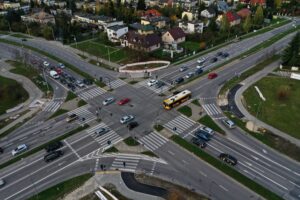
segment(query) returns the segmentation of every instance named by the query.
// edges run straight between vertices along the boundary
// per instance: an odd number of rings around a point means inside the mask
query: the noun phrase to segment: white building
[[[203,10],[200,15],[203,17],[208,18],[212,18],[216,16],[216,12],[211,8],[209,8],[204,10]]]
[[[108,27],[107,29],[107,33],[108,39],[112,42],[119,42],[120,37],[121,37],[127,33],[128,31],[128,27],[123,25],[116,25],[114,26]]]
[[[203,22],[197,21],[192,21],[190,22],[179,22],[179,26],[184,32],[188,34],[199,33],[203,33],[203,29],[204,25]]]

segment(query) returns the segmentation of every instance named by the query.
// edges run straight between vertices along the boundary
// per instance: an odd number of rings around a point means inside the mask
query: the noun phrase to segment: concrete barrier
[[[168,61],[149,61],[145,62],[142,62],[127,64],[119,68],[119,72],[126,73],[136,73],[147,72],[151,72],[159,70],[166,68],[170,65],[170,62]],[[143,65],[148,65],[150,64],[163,64],[163,66],[154,68],[146,69],[135,70],[125,69],[128,67]]]
[[[11,113],[16,111],[20,109],[24,106],[23,102],[22,104],[20,104],[17,106],[13,108],[6,110],[6,113]]]

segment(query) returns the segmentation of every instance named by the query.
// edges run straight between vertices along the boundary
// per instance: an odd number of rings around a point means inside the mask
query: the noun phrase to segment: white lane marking
[[[267,151],[264,149],[262,149],[263,153],[267,154]]]
[[[289,181],[289,182],[299,188],[300,188],[300,186],[297,184],[291,181]]]
[[[27,137],[27,136],[24,137],[19,139],[19,141],[25,140]]]
[[[221,153],[222,153],[224,152],[219,149],[208,143],[206,144],[211,147],[217,151]]]
[[[182,160],[183,163],[188,164],[188,162],[184,160]]]
[[[200,171],[199,172],[202,176],[206,177],[208,176],[204,173]]]
[[[66,144],[72,151],[79,159],[79,160],[83,160],[82,159],[78,153],[77,153],[75,149],[74,151],[74,149],[65,139],[64,141]]]
[[[174,156],[176,154],[168,150],[169,153]]]
[[[154,162],[152,167],[150,175],[154,175],[153,174],[155,170],[156,164],[158,162]]]
[[[228,189],[221,185],[218,186],[227,192],[230,191]]]
[[[16,192],[10,196],[5,198],[5,200],[11,199],[11,198],[24,191],[28,189],[33,186],[37,185],[37,184],[53,175],[58,173],[59,172],[72,165],[76,162],[78,161],[75,161],[71,163],[70,164],[63,167],[54,172],[39,180],[29,185],[21,190],[20,190]]]

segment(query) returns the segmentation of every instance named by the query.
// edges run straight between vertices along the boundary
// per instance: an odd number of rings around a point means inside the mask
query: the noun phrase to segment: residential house
[[[20,7],[20,3],[16,3],[7,1],[4,1],[2,5],[2,9],[6,10],[11,9],[17,10],[20,9],[21,5]]]
[[[265,7],[266,5],[266,0],[250,0],[250,4],[253,6],[258,6],[259,5]]]
[[[197,6],[198,0],[173,0],[173,6],[175,3],[176,7],[180,7],[179,6],[187,10],[190,10],[196,6]]]
[[[247,8],[244,8],[240,10],[237,12],[237,16],[238,14],[241,18],[245,18],[250,15],[251,15],[251,11]]]
[[[35,13],[31,15],[25,15],[21,16],[22,21],[27,22],[36,22],[40,24],[46,24],[50,23],[55,24],[55,20],[54,16],[43,11],[40,12],[36,13]]]
[[[202,11],[201,12],[201,16],[205,18],[212,18],[216,16],[216,14],[215,9],[214,9],[211,7],[210,7]]]
[[[141,35],[134,31],[129,31],[128,33],[121,37],[121,44],[122,46],[131,48],[136,50],[139,51],[151,52],[160,48],[161,46],[161,37],[160,37],[156,34]]]
[[[118,42],[120,41],[120,37],[121,37],[127,33],[128,31],[128,27],[123,25],[115,25],[117,26],[112,26],[107,28],[107,33],[108,39],[112,42]]]
[[[158,10],[154,9],[150,9],[146,11],[145,11],[143,15],[144,17],[147,16],[151,16],[160,17],[161,15],[161,14]]]
[[[79,10],[83,8],[84,2],[80,1],[81,2],[75,2],[76,8],[77,9]]]
[[[214,0],[200,0],[200,3],[202,3],[206,6],[204,7],[209,7],[211,5],[216,1]]]
[[[64,8],[66,9],[51,9],[50,12],[52,14],[55,16],[58,14],[65,14],[71,17],[72,17],[72,10],[68,9]]]
[[[159,0],[149,0],[145,2],[147,7],[154,7],[159,6],[160,2]]]
[[[237,25],[241,23],[241,17],[234,12],[233,11],[229,11],[225,14],[231,27]],[[223,15],[220,15],[217,20],[219,22],[221,22]]]
[[[229,10],[229,6],[228,5],[225,1],[216,1],[216,4],[218,12],[225,13]]]
[[[186,35],[183,30],[179,27],[175,27],[171,29],[166,32],[162,35],[162,41],[166,44],[177,44],[181,43],[185,41],[185,37]]]
[[[190,21],[197,19],[198,17],[196,13],[185,11],[183,11],[181,17],[182,20],[186,15],[189,22]]]
[[[61,1],[59,2],[55,2],[55,4],[54,5],[60,8],[63,8],[67,6],[65,5],[67,5],[65,1]]]
[[[150,24],[155,27],[159,29],[166,27],[167,23],[169,20],[168,18],[161,16],[143,16],[145,17],[141,17],[141,23],[142,25],[146,25]]]
[[[195,21],[187,22],[182,22],[184,21],[179,22],[179,26],[186,34],[203,33],[203,31],[204,23],[198,20],[193,20]]]
[[[139,23],[132,23],[134,24],[130,24],[129,26],[140,34],[143,35],[153,34],[155,29],[156,28],[151,25],[152,24],[143,25]]]

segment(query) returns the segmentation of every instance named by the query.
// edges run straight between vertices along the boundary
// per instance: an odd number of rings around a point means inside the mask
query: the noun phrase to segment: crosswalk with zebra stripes
[[[105,93],[107,91],[99,87],[94,87],[94,88],[80,92],[78,95],[80,98],[86,101],[101,95]]]
[[[82,106],[74,110],[68,112],[68,116],[72,115],[70,114],[75,114],[79,116],[79,120],[77,120],[80,125],[85,124],[90,122],[98,118],[92,113],[92,112],[88,110],[91,107],[88,105],[84,105],[86,106]]]
[[[169,141],[169,140],[161,135],[158,134],[154,132],[151,132],[151,133],[139,139],[138,141],[148,149],[151,151],[154,151],[162,146]]]
[[[178,116],[172,120],[163,125],[166,128],[170,130],[175,133],[180,134],[182,134],[187,130],[197,124],[192,120],[182,115],[180,115]]]
[[[42,110],[42,111],[49,112],[54,112],[58,110],[60,106],[64,103],[64,99],[56,98],[58,99],[54,99],[47,103],[47,104]]]
[[[117,79],[112,81],[108,83],[107,82],[107,86],[113,89],[115,89],[122,86],[128,84],[126,82],[120,79]]]

